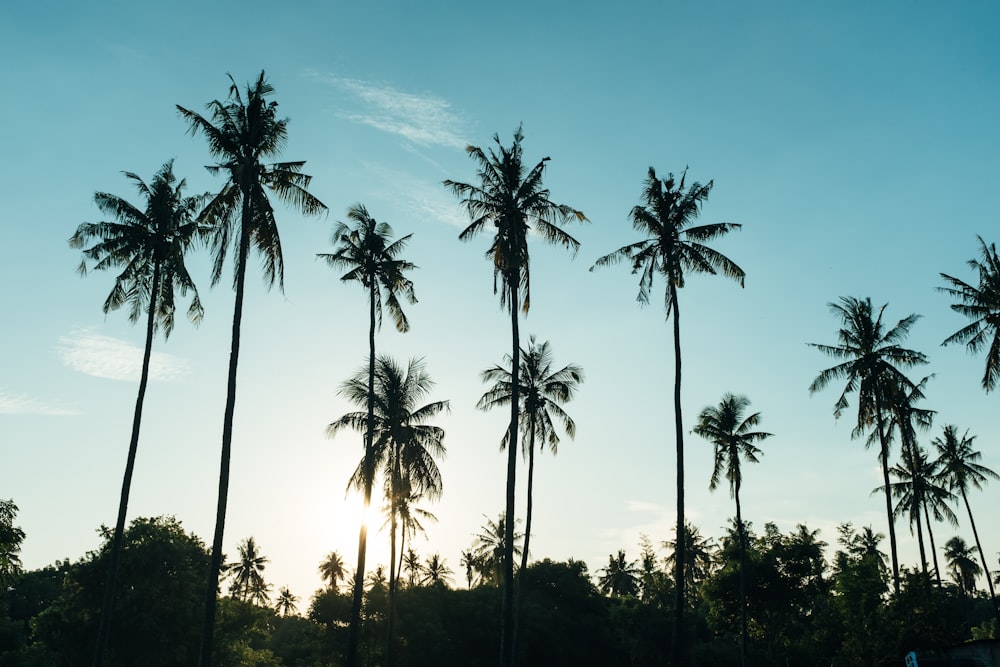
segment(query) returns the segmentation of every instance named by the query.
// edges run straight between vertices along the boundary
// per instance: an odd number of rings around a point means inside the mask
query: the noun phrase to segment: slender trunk
[[[931,522],[926,502],[925,502],[923,506],[925,520],[927,526],[933,564],[937,586],[940,588],[942,584],[936,551],[936,549]]]
[[[246,229],[251,215],[248,197],[244,192],[237,267],[236,291],[232,332],[231,353],[229,365],[227,396],[224,416],[216,523],[212,548],[202,632],[199,663],[200,667],[211,667],[214,644],[214,625],[219,576],[223,556],[222,549],[227,505],[236,392],[236,382],[245,281],[246,262],[249,249],[249,240]]]
[[[514,540],[517,438],[518,432],[519,392],[519,322],[518,275],[515,271],[513,276],[507,276],[506,285],[509,290],[511,319],[512,351],[511,355],[512,363],[511,412],[507,453],[507,467],[504,548],[502,562],[503,591],[501,605],[501,667],[514,667],[514,620],[516,615],[514,593]]]
[[[888,445],[884,427],[880,394],[881,389],[877,386],[875,390],[875,404],[876,420],[880,445],[880,459],[884,484],[886,507],[888,522],[893,575],[894,593],[898,597],[900,593],[899,569],[891,494],[890,488],[888,458]]]
[[[994,612],[995,628],[995,632],[994,636],[1000,636],[1000,609],[998,606],[993,583],[984,553],[965,490],[963,487],[961,490],[963,499],[969,516],[970,522],[976,542],[988,587]]]
[[[523,579],[528,563],[532,516],[533,500],[533,479],[535,436],[535,415],[531,414],[529,418],[529,432],[527,490],[526,515],[526,527],[520,568],[518,572],[518,584],[516,594],[516,605],[520,608],[520,596],[523,591]],[[518,637],[520,616],[516,613],[514,621],[513,642],[516,647]]]
[[[746,667],[747,620],[747,610],[745,581],[746,561],[746,540],[742,517],[739,493],[741,483],[738,471],[734,491],[736,507],[736,515],[738,535],[740,547],[740,605],[741,619],[740,652],[741,666]]]
[[[396,501],[399,488],[398,452],[397,451],[391,472],[392,482],[390,489],[390,564],[389,599],[387,625],[386,656],[386,667],[391,667],[394,663],[394,655],[393,644],[396,597],[396,589],[398,585],[398,578],[401,573],[401,566],[397,571],[396,564],[396,541],[397,521],[396,517],[397,507]],[[402,548],[399,554],[402,558]],[[397,446],[393,442],[393,447]]]
[[[375,283],[373,278],[369,288],[370,317],[369,340],[369,375],[367,405],[367,426],[365,436],[364,470],[365,484],[364,512],[366,519],[369,511],[374,473],[373,449],[374,435],[374,396],[376,315],[375,306]],[[357,667],[358,663],[357,651],[360,637],[361,614],[363,599],[367,533],[367,523],[364,519],[359,534],[358,565],[356,570],[348,638],[347,659],[347,667]]]
[[[151,353],[155,324],[156,298],[159,290],[160,274],[160,263],[155,261],[148,311],[145,346],[140,380],[134,413],[132,431],[123,480],[117,519],[110,552],[93,666],[101,667],[108,640],[114,601],[114,593],[123,541],[128,503],[138,444],[144,399],[148,381]]]
[[[929,583],[929,581],[927,561],[922,528],[923,522],[920,513],[920,509],[918,505],[913,516],[916,522],[917,534],[922,571],[925,577]]]
[[[674,406],[675,418],[677,518],[676,539],[678,544],[675,554],[675,609],[673,633],[673,665],[684,665],[686,658],[686,645],[684,633],[685,582],[684,576],[685,570],[686,549],[684,515],[684,458],[681,401],[681,352],[679,318],[679,310],[676,286],[671,283],[670,287],[673,310],[674,353],[675,357]]]

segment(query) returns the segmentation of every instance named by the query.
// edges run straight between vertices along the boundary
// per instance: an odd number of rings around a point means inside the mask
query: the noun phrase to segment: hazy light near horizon
[[[96,377],[120,381],[138,381],[140,377],[143,351],[141,348],[121,339],[95,334],[87,330],[77,330],[66,336],[60,337],[56,350],[62,362],[74,370]],[[150,379],[158,381],[172,381],[190,373],[190,366],[184,359],[168,354],[153,351],[150,361]]]

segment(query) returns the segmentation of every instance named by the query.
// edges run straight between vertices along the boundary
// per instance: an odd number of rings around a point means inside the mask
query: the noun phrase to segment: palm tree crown
[[[239,559],[228,568],[231,577],[230,588],[230,594],[238,599],[245,601],[250,600],[260,603],[266,602],[268,586],[263,577],[263,571],[270,560],[261,554],[253,537],[251,536],[240,543],[238,549]]]
[[[744,417],[744,413],[750,404],[749,398],[726,393],[718,406],[704,408],[699,416],[699,421],[693,432],[713,443],[715,447],[715,462],[710,484],[711,491],[717,488],[724,470],[730,487],[731,496],[736,497],[742,481],[740,462],[741,456],[750,462],[757,463],[761,451],[754,443],[770,437],[770,433],[750,430],[760,424],[760,412]]]
[[[949,285],[938,289],[958,299],[958,303],[951,304],[951,309],[972,320],[969,324],[945,339],[943,344],[964,343],[971,352],[977,352],[989,343],[982,385],[987,392],[995,388],[1000,375],[1000,261],[995,244],[987,244],[981,237],[977,237],[980,245],[980,259],[971,259],[967,263],[978,275],[978,285],[973,285],[944,273],[939,274]]]

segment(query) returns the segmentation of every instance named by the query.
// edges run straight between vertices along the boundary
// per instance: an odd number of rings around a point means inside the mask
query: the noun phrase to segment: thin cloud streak
[[[351,94],[368,108],[361,112],[344,113],[343,117],[351,121],[367,125],[376,129],[401,136],[413,143],[423,146],[440,146],[452,148],[463,148],[468,144],[455,129],[465,126],[463,119],[451,110],[450,103],[441,98],[430,95],[420,95],[401,91],[387,85],[370,83],[355,79],[339,77],[320,77],[325,81]]]
[[[142,357],[142,349],[126,341],[106,336],[97,335],[84,330],[74,332],[68,336],[60,337],[56,350],[62,362],[74,370],[96,377],[121,381],[138,381],[141,373]],[[184,360],[169,354],[153,352],[150,361],[150,380],[171,381],[190,373],[190,367]]]
[[[433,219],[463,230],[471,222],[457,201],[444,187],[440,181],[430,182],[416,178],[408,173],[387,168],[376,163],[365,163],[365,167],[375,178],[392,185],[383,196],[392,198],[400,207],[413,213],[414,220]]]
[[[0,414],[17,415],[69,416],[81,414],[78,410],[62,406],[49,404],[26,395],[20,395],[11,393],[0,387]]]

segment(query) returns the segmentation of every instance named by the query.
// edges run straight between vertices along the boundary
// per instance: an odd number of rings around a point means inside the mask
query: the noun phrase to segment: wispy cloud
[[[75,415],[80,414],[79,411],[65,406],[55,405],[41,401],[30,396],[15,394],[0,387],[0,414],[14,414],[60,416]]]
[[[358,111],[347,111],[342,114],[345,118],[383,131],[401,136],[413,143],[422,146],[440,146],[456,148],[463,148],[468,144],[461,134],[462,128],[466,125],[465,121],[453,111],[449,102],[437,96],[404,92],[387,85],[367,82],[350,78],[326,76],[319,79],[345,91],[361,103],[362,109]]]
[[[97,377],[125,381],[136,381],[140,378],[142,359],[142,349],[125,341],[111,337],[94,334],[87,330],[79,330],[60,338],[56,350],[62,362],[74,370]],[[169,354],[153,352],[150,361],[150,379],[166,381],[174,380],[190,372],[189,365],[184,360]]]
[[[367,163],[363,166],[372,174],[375,179],[389,183],[393,187],[385,188],[382,196],[392,199],[398,207],[411,213],[414,220],[434,219],[461,229],[469,224],[468,217],[452,195],[442,186],[440,181],[427,181],[402,171],[391,169],[375,163]]]

